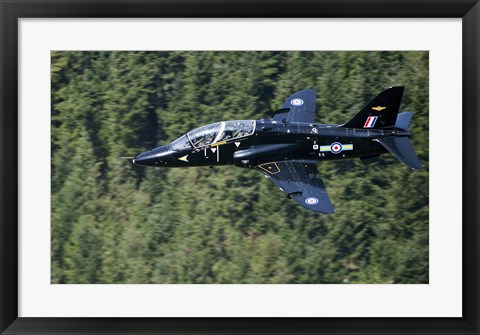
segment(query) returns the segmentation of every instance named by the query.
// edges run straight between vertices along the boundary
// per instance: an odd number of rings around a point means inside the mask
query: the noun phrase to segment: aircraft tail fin
[[[420,162],[408,137],[389,137],[385,138],[381,138],[376,140],[381,144],[391,153],[399,160],[408,166],[413,169],[421,169],[422,167]]]
[[[348,122],[341,126],[343,127],[352,128],[369,128],[373,129],[378,128],[387,128],[395,126],[400,105],[404,90],[404,87],[398,86],[400,87],[392,87],[382,92],[378,95]]]

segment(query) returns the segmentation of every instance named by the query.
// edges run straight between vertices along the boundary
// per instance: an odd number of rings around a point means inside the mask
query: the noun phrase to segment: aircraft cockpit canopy
[[[255,130],[255,120],[236,120],[234,121],[226,121],[210,124],[191,131],[172,142],[171,146],[173,150],[179,151],[191,149],[192,147],[197,148],[207,146],[219,142],[234,140],[252,135]]]
[[[192,146],[186,134],[183,135],[171,143],[171,146],[172,150],[179,151],[189,150],[192,149]]]

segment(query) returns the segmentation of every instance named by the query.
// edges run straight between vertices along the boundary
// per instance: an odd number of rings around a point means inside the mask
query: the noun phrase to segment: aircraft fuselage
[[[410,132],[399,129],[371,129],[347,128],[337,125],[296,122],[286,123],[268,120],[256,120],[253,134],[244,137],[214,142],[207,145],[192,146],[184,150],[173,150],[170,144],[147,151],[135,157],[134,163],[147,166],[166,167],[183,167],[229,165],[235,165],[240,167],[253,168],[263,163],[287,160],[325,161],[358,158],[372,158],[388,152],[377,140],[381,138],[409,136]]]

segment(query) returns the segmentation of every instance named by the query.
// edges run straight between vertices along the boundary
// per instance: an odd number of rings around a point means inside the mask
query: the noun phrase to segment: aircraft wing
[[[292,95],[287,99],[278,113],[271,119],[278,122],[282,122],[284,120],[287,122],[298,122],[313,123],[315,118],[316,100],[316,91],[312,89],[308,89],[297,92]]]
[[[306,209],[319,213],[324,213],[329,214],[335,212],[322,180],[319,175],[315,162],[310,161],[290,160],[285,161],[262,163],[255,168],[262,172],[286,193],[288,197],[294,200]]]

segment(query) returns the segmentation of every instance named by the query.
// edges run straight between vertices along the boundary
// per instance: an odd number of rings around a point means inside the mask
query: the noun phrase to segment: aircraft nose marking
[[[186,156],[183,156],[177,159],[183,161],[184,161],[188,163],[188,158],[187,160],[188,156],[189,155],[184,155]]]

